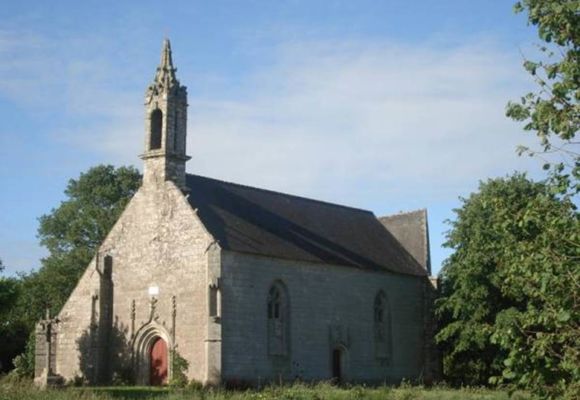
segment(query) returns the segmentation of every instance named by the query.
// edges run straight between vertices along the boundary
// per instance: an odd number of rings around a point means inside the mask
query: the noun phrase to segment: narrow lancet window
[[[286,289],[281,282],[277,282],[269,289],[267,304],[268,336],[268,354],[274,356],[285,356],[288,354],[289,336],[289,303]]]
[[[162,142],[162,132],[163,114],[161,110],[156,109],[151,113],[150,120],[150,150],[160,149]]]

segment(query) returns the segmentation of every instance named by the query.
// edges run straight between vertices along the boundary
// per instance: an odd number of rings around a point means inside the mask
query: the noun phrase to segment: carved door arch
[[[165,376],[162,380],[162,384],[166,383],[171,376],[171,360],[170,349],[172,349],[173,344],[165,328],[161,325],[153,321],[144,325],[137,332],[133,344],[133,355],[135,376],[135,380],[137,384],[145,385],[158,384],[158,378],[153,379],[153,368],[161,368],[155,374],[162,374],[163,369],[161,364],[154,365],[156,361],[165,362]]]

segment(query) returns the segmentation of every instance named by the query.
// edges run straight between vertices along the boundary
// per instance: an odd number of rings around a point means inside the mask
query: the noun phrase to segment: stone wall
[[[419,210],[381,217],[380,216],[379,220],[410,254],[430,274],[431,272],[431,265],[429,239],[429,234],[427,216],[427,209]]]
[[[203,381],[207,376],[206,350],[207,328],[207,277],[208,251],[212,240],[181,192],[171,181],[145,187],[139,190],[101,246],[98,254],[90,264],[59,316],[60,320],[56,372],[68,380],[77,375],[95,376],[110,380],[115,375],[121,377],[131,372],[131,347],[143,331],[159,332],[189,364],[188,378]],[[102,284],[105,256],[112,257],[111,287]],[[103,334],[109,337],[110,348],[107,355],[104,347]],[[111,327],[98,326],[109,320]],[[140,373],[137,377],[146,380],[147,374]],[[110,370],[110,374],[100,375],[102,370]],[[112,304],[103,304],[108,296]],[[101,315],[104,311],[110,313],[110,317]],[[149,293],[149,288],[153,288],[153,296]]]
[[[422,278],[388,273],[367,272],[351,268],[281,260],[223,251],[222,256],[222,377],[224,381],[258,383],[270,380],[324,380],[332,377],[332,349],[338,342],[346,346],[345,380],[381,383],[419,378],[423,374],[424,356],[424,288]],[[290,340],[288,358],[268,356],[267,299],[269,290],[274,281],[282,281],[288,289],[290,308]],[[378,358],[375,350],[373,320],[373,302],[380,289],[388,296],[391,311],[392,353],[389,360]]]
[[[133,374],[138,384],[148,384],[148,366],[139,361],[151,337],[158,334],[189,363],[187,377],[206,383],[294,380],[325,380],[332,376],[332,351],[339,346],[344,350],[343,373],[345,380],[382,383],[418,378],[424,375],[425,353],[429,348],[424,342],[431,332],[424,331],[426,294],[423,278],[389,273],[368,272],[352,268],[275,259],[223,251],[205,229],[182,193],[172,182],[161,182],[140,189],[103,243],[58,317],[55,372],[66,379],[81,376],[94,383],[104,383]],[[267,307],[268,292],[275,281],[282,281],[287,291],[289,306],[287,351],[278,349],[275,355],[269,354]],[[387,295],[390,307],[391,347],[388,358],[377,354],[373,308],[375,297],[381,289]]]

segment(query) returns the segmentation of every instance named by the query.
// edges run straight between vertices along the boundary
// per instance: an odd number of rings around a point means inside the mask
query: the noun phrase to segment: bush
[[[29,337],[24,352],[14,358],[13,362],[15,369],[10,373],[12,373],[21,378],[34,378],[35,351],[35,334],[36,333],[32,332]]]
[[[169,382],[169,386],[174,387],[185,387],[188,383],[188,379],[186,373],[188,369],[189,365],[188,361],[179,354],[176,349],[171,352],[172,368],[172,377]]]

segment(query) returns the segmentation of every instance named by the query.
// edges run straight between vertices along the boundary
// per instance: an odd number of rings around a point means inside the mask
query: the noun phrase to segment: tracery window
[[[374,304],[374,326],[375,348],[377,358],[390,360],[392,355],[392,344],[391,317],[390,308],[387,296],[383,291],[379,291],[375,297]]]
[[[281,282],[277,282],[269,289],[267,304],[268,336],[268,351],[269,355],[284,356],[288,354],[289,336],[289,305],[287,293],[285,286]]]

